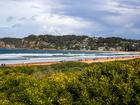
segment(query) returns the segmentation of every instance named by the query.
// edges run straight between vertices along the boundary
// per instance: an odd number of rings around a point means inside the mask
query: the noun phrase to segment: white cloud
[[[126,27],[130,27],[130,25],[133,30],[135,25],[134,24],[139,21],[140,13],[140,11],[139,13],[140,9],[136,8],[134,8],[131,6],[127,4],[124,3],[126,2],[120,2],[121,0],[120,1],[116,0],[117,1],[113,0],[105,0],[104,3],[99,3],[101,4],[96,6],[98,7],[95,9],[102,11],[108,11],[106,12],[116,13],[116,15],[112,14],[113,15],[109,14],[111,15],[103,15],[101,18],[102,21],[108,25],[113,26],[110,28],[116,28],[117,31],[121,31],[121,32],[125,30]],[[128,32],[125,31],[127,35]],[[137,30],[135,33],[138,32]]]
[[[7,17],[15,17],[17,18],[10,22],[4,22],[1,24],[6,25],[10,27],[10,25],[12,29],[13,27],[16,24],[20,24],[20,27],[14,27],[15,28],[22,28],[23,25],[23,28],[27,28],[25,26],[26,24],[28,28],[28,25],[36,25],[40,27],[37,30],[36,28],[36,33],[53,33],[57,31],[59,31],[59,33],[64,33],[66,34],[71,33],[75,33],[83,29],[83,30],[88,28],[91,27],[92,24],[90,22],[83,20],[85,19],[70,16],[62,15],[54,13],[53,13],[52,9],[55,8],[63,8],[63,4],[62,6],[59,2],[55,2],[55,3],[50,0],[45,0],[47,1],[42,0],[42,1],[33,0],[29,1],[25,0],[26,1],[22,1],[12,0],[14,1],[9,1],[8,5],[5,7],[0,7],[0,9],[5,9],[5,13],[0,14],[0,16]],[[0,2],[1,5],[5,5],[4,2]],[[5,8],[9,8],[10,10],[10,11],[7,9]],[[29,29],[26,30],[30,31]],[[26,29],[22,29],[24,30]],[[32,32],[32,29],[31,30]],[[24,32],[23,33],[24,35]]]
[[[111,33],[112,32],[120,34],[121,33],[132,33],[137,34],[139,33],[139,29],[140,27],[135,28],[135,23],[136,23],[140,22],[139,18],[140,16],[140,6],[137,4],[140,4],[139,0],[134,0],[130,2],[130,0],[82,0],[78,1],[74,0],[41,0],[1,0],[0,3],[0,25],[1,25],[0,29],[0,33],[4,34],[5,33],[9,35],[14,33],[18,35],[19,33],[24,35],[29,33],[40,34],[44,33],[44,34],[48,33],[54,34],[58,32],[58,33],[65,34],[74,33],[72,34],[86,33],[84,34],[93,33],[97,33],[99,32],[101,34],[105,32],[107,33]],[[129,32],[126,31],[129,29]]]
[[[89,28],[91,25],[91,23],[86,21],[79,18],[72,17],[60,15],[52,14],[54,15],[50,14],[45,14],[37,17],[37,21],[42,24],[43,27],[43,31],[45,31],[53,33],[56,31],[59,31],[61,33],[67,33],[76,32],[78,30],[79,32],[79,29]]]

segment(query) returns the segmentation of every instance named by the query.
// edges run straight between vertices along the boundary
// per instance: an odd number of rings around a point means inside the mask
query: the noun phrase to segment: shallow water
[[[100,58],[115,57],[119,57],[136,56],[140,56],[140,54],[129,52],[92,52],[76,51],[71,51],[55,50],[27,50],[11,49],[0,49],[0,64],[18,64],[27,63],[44,62],[48,62],[65,61],[76,61],[82,59],[93,59]]]

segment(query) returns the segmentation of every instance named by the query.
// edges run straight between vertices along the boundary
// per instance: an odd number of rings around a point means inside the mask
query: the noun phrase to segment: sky
[[[66,35],[73,34],[82,35],[86,35],[100,37],[119,37],[135,39],[140,39],[140,0],[0,0],[0,37],[23,37],[27,36],[31,34],[37,34],[35,35],[43,34]]]

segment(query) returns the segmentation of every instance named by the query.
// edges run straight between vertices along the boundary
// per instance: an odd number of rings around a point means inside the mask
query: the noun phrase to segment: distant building
[[[99,47],[98,50],[101,51],[105,51],[106,49],[106,47]]]
[[[117,47],[116,50],[119,51],[123,50],[122,47]]]
[[[110,49],[109,47],[109,51],[116,51],[116,48],[111,47]]]

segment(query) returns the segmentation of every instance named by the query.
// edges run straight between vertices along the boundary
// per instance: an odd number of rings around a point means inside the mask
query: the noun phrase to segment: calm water
[[[26,63],[41,62],[45,62],[62,61],[76,61],[80,59],[90,59],[88,58],[93,59],[100,58],[113,57],[117,57],[134,56],[139,56],[139,55],[135,53],[121,52],[88,52],[74,51],[70,51],[54,50],[26,50],[10,49],[0,49],[0,64],[15,64]]]

